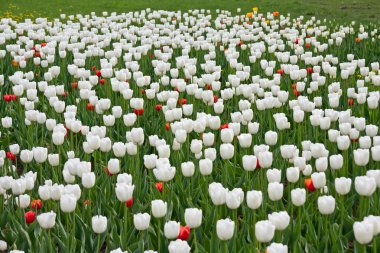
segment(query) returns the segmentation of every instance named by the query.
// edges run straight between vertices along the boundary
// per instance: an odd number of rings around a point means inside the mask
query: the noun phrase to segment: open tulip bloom
[[[116,13],[62,15],[52,21],[45,18],[27,19],[19,22],[8,18],[0,19],[0,175],[0,251],[17,250],[28,252],[165,252],[176,253],[199,252],[325,252],[379,252],[380,214],[380,109],[380,37],[378,25],[344,24],[304,16],[296,17],[276,11],[261,14],[256,6],[251,10],[233,12],[222,10],[210,11],[205,9],[182,11],[145,10]]]

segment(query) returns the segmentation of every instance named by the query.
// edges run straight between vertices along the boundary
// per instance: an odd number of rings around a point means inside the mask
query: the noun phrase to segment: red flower
[[[15,95],[10,95],[12,100],[15,101],[17,100],[17,96]]]
[[[125,205],[127,206],[125,207],[129,207],[128,208],[132,206],[133,204],[133,197],[132,197],[127,201],[126,201]]]
[[[153,59],[153,53],[150,53],[150,59]]]
[[[96,70],[96,75],[99,77],[101,77],[101,71],[100,70]]]
[[[181,224],[180,229],[180,231],[178,236],[177,239],[186,240],[189,238],[190,234],[190,228],[187,226],[182,226]]]
[[[36,216],[36,213],[32,211],[29,211],[25,213],[25,219],[26,223],[30,224],[31,223],[35,220]]]
[[[308,67],[307,70],[308,73],[311,74],[313,73],[313,68],[312,67]]]
[[[297,84],[295,83],[293,84],[292,85],[292,89],[295,90],[297,86]]]
[[[68,96],[67,95],[66,91],[64,91],[62,95],[64,97]]]
[[[163,183],[162,182],[159,182],[155,183],[155,185],[156,189],[160,192],[162,192],[163,188]]]
[[[36,51],[34,55],[34,57],[39,58],[41,56],[39,51]]]
[[[93,111],[95,109],[95,105],[94,107],[91,103],[88,103],[87,106],[88,110]]]
[[[277,75],[278,74],[282,75],[284,72],[282,69],[278,69],[277,71]]]
[[[353,106],[354,104],[354,99],[353,98],[349,98],[348,100],[348,104],[349,106]]]
[[[221,131],[223,129],[227,129],[228,127],[228,123],[226,123],[220,126]]]
[[[297,38],[296,37],[295,44],[298,44],[299,43],[299,39]]]
[[[213,98],[215,104],[217,102],[219,98],[218,95],[214,95]]]
[[[91,204],[91,200],[87,199],[85,200],[84,200],[83,204],[86,206]]]
[[[99,83],[102,85],[104,85],[105,81],[105,79],[101,78],[103,79],[100,79]]]
[[[315,191],[316,189],[314,186],[311,178],[307,178],[309,179],[305,179],[305,185],[309,192]]]
[[[92,66],[92,71],[96,71],[97,67],[96,66]]]
[[[134,113],[138,116],[143,115],[144,111],[143,107],[142,109],[134,109]]]
[[[311,46],[311,44],[310,43],[306,43],[305,47],[308,48],[312,47]]]
[[[45,42],[41,43],[41,47],[45,47],[47,44],[48,43]]]
[[[168,123],[165,124],[165,128],[168,132],[170,129],[170,124]]]
[[[145,94],[145,90],[143,88],[141,91],[141,94],[145,95],[143,94]]]
[[[300,92],[295,89],[293,89],[293,94],[298,97],[300,94]]]
[[[187,103],[187,100],[184,98],[178,100],[178,105],[182,105]]]
[[[71,85],[73,89],[77,89],[78,84],[76,83],[78,82],[74,81],[71,83]]]
[[[207,86],[208,91],[209,90],[213,89],[212,88],[212,87],[209,83]]]
[[[360,42],[360,38],[356,38],[355,42],[356,40],[356,43],[358,43]]]
[[[261,168],[260,164],[259,159],[257,159],[256,166],[257,169],[260,169]]]
[[[162,105],[161,104],[157,104],[155,107],[156,111],[160,111],[162,109]]]
[[[34,209],[40,210],[42,206],[42,201],[39,199],[34,199],[36,200],[32,200],[31,203],[31,208]]]
[[[6,155],[8,159],[13,161],[14,160],[16,159],[16,155],[15,155],[8,151],[7,153],[6,151]]]
[[[4,101],[9,102],[13,99],[12,98],[10,95],[6,94],[7,95],[3,95],[3,97]]]

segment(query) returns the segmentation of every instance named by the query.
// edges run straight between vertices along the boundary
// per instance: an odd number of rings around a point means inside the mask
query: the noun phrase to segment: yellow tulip
[[[245,15],[249,18],[252,18],[253,17],[253,13],[251,12],[250,12]]]
[[[253,12],[258,12],[258,7],[254,7],[252,8]]]

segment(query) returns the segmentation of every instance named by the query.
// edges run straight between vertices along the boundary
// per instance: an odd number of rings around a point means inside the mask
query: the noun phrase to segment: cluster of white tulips
[[[159,11],[148,9],[136,12],[62,16],[52,20],[41,18],[19,22],[9,19],[0,19],[0,88],[1,92],[0,165],[0,251],[21,252],[167,252],[171,253],[204,252],[333,252],[377,252],[380,229],[380,108],[380,36],[377,27],[354,24],[342,25],[314,18],[294,17],[276,12],[263,14],[253,7],[253,12],[244,13],[219,10]]]

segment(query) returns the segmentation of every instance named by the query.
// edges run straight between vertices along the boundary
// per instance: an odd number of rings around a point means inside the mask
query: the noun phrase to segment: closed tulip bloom
[[[267,247],[266,252],[269,253],[288,253],[288,246],[286,245],[284,245],[280,243],[273,243],[275,242],[272,243]]]
[[[95,173],[93,172],[87,172],[82,174],[82,184],[85,188],[89,189],[93,187],[95,184]]]
[[[296,167],[289,167],[286,171],[286,176],[288,181],[292,183],[296,183],[298,181],[299,177],[299,169]]]
[[[125,202],[132,198],[134,189],[134,187],[136,186],[125,183],[117,183],[116,185],[115,192],[116,190],[116,195],[119,201],[124,202]]]
[[[183,176],[188,177],[192,177],[194,175],[195,171],[195,166],[193,162],[189,161],[190,162],[185,162],[181,164],[181,169]]]
[[[265,142],[266,144],[271,146],[276,145],[278,137],[277,132],[271,131],[269,131],[265,133]]]
[[[252,135],[247,133],[245,134],[241,134],[237,137],[239,141],[240,146],[243,148],[249,148],[251,146],[252,142]]]
[[[198,140],[194,139],[191,141],[190,148],[190,149],[192,153],[197,154],[201,152],[202,150],[202,145],[203,145],[201,140]]]
[[[319,157],[321,158],[317,158],[315,162],[315,166],[317,171],[322,172],[326,171],[328,167],[328,161],[327,157]]]
[[[260,191],[250,190],[252,191],[247,191],[247,192],[246,198],[247,206],[253,210],[254,210],[260,207],[262,203],[262,192]]]
[[[221,139],[223,143],[231,143],[233,141],[234,135],[233,129],[227,128],[221,130]]]
[[[256,156],[252,155],[244,155],[242,158],[243,169],[247,171],[252,171],[256,169],[257,161],[257,160]]]
[[[167,239],[174,239],[178,237],[180,230],[180,223],[175,221],[169,221],[165,223],[164,228],[164,234]]]
[[[170,242],[168,247],[169,253],[190,253],[191,248],[186,241],[180,239],[176,239],[178,240],[172,241]]]
[[[347,150],[349,148],[350,144],[350,142],[351,142],[349,137],[345,135],[337,137],[337,145],[339,150]]]
[[[224,241],[226,240],[230,240],[233,236],[235,228],[235,222],[230,219],[226,218],[228,219],[224,219],[218,220],[216,225],[217,235],[219,239]]]
[[[196,228],[200,226],[202,222],[202,211],[201,209],[193,208],[187,208],[185,211],[185,221],[187,226],[191,228]]]
[[[241,188],[236,188],[231,191],[227,191],[226,194],[226,201],[227,207],[231,209],[235,209],[239,207],[243,201],[244,199],[244,193]]]
[[[369,150],[367,149],[356,149],[358,150],[354,150],[354,160],[356,165],[361,166],[366,166],[368,164],[369,160]]]
[[[345,195],[348,194],[351,188],[352,180],[349,178],[342,177],[338,178],[335,178],[334,185],[335,183],[335,189],[337,193],[341,195]]]
[[[360,222],[354,222],[353,228],[355,239],[361,244],[367,244],[371,242],[372,240],[374,235],[373,234],[374,229],[373,228],[373,224],[367,221],[364,221]]]
[[[270,242],[273,238],[275,233],[275,227],[271,222],[267,220],[262,220],[264,221],[260,221],[255,224],[255,236],[258,241],[264,243]]]
[[[15,200],[18,207],[21,207],[19,208],[24,209],[28,207],[30,203],[30,196],[28,194],[24,194],[22,195],[18,195],[20,196],[16,197],[16,200]]]
[[[149,155],[144,155],[143,159],[144,161],[144,166],[148,169],[152,169],[156,167],[156,162],[158,158],[156,154],[151,154]]]
[[[33,152],[29,150],[22,150],[20,154],[20,158],[22,162],[26,163],[30,163],[33,159]]]
[[[282,211],[280,212],[273,212],[273,213],[268,215],[268,219],[275,227],[275,229],[280,231],[284,230],[288,226],[290,221],[290,217],[286,211]]]
[[[318,208],[321,214],[326,215],[328,215],[334,212],[335,208],[335,199],[331,196],[322,196],[318,197]]]
[[[133,220],[135,228],[140,231],[148,229],[150,224],[150,215],[147,213],[138,213],[133,216]]]
[[[187,137],[187,133],[186,130],[182,129],[178,129],[177,131],[176,129],[175,136],[175,137],[178,143],[179,142],[181,144],[185,143]]]
[[[221,205],[226,203],[226,194],[228,190],[229,189],[224,188],[221,183],[212,182],[214,183],[209,184],[208,192],[214,205]]]
[[[12,194],[15,195],[20,195],[24,193],[26,189],[26,180],[22,179],[15,179],[17,180],[12,180],[10,184],[12,190]]]
[[[44,229],[49,229],[54,227],[56,220],[55,222],[56,217],[56,213],[52,211],[51,212],[43,213],[37,216],[37,220],[40,226]]]
[[[273,156],[272,152],[267,151],[263,151],[258,154],[258,158],[260,165],[260,167],[264,168],[268,168],[272,166],[273,160]]]
[[[343,166],[343,156],[340,154],[336,154],[338,155],[331,155],[329,158],[330,168],[334,170],[338,170],[342,168]]]
[[[373,161],[378,162],[380,161],[380,145],[376,145],[378,146],[371,147],[371,154]]]
[[[72,194],[65,194],[61,196],[60,201],[60,206],[61,210],[65,213],[70,213],[74,211],[76,207],[77,201],[76,197]]]
[[[220,155],[223,160],[228,160],[232,158],[233,158],[234,154],[234,146],[232,144],[228,143],[225,143],[220,145]]]
[[[311,175],[312,181],[313,184],[316,189],[320,189],[324,187],[326,184],[326,176],[324,172],[316,172]]]
[[[375,192],[376,188],[376,181],[373,177],[365,176],[357,176],[354,183],[356,192],[361,196],[370,196]]]
[[[199,167],[200,171],[203,176],[210,175],[212,172],[213,165],[211,160],[209,159],[201,159],[199,162]]]
[[[363,221],[371,223],[373,226],[373,235],[376,236],[380,233],[380,216],[368,215],[370,216],[364,217]]]
[[[111,174],[116,174],[120,172],[120,163],[119,159],[110,159],[107,166],[108,170]]]
[[[283,196],[283,191],[284,187],[283,184],[276,182],[272,182],[268,184],[268,193],[270,200],[275,201],[281,200],[281,199]]]
[[[281,171],[277,169],[273,168],[275,169],[268,169],[266,173],[267,179],[269,183],[273,182],[277,182],[280,183],[281,181]]]
[[[47,160],[48,152],[47,148],[40,147],[36,147],[34,148],[33,149],[33,156],[36,162],[38,163],[42,163],[46,161]]]
[[[117,142],[115,143],[114,143],[112,147],[113,153],[114,153],[116,157],[121,157],[125,156],[126,151],[126,147],[127,148],[125,144],[121,142]]]
[[[91,222],[92,220],[92,228],[95,233],[98,234],[104,233],[107,229],[107,218],[105,216],[97,215],[95,216],[93,216]]]
[[[167,203],[161,200],[152,200],[151,205],[152,215],[156,218],[161,218],[165,216],[167,211]]]
[[[375,179],[377,188],[380,188],[380,170],[369,170],[366,172],[366,176],[367,176],[371,177]]]
[[[7,244],[4,240],[0,240],[0,251],[6,251],[7,249]]]
[[[303,188],[296,188],[291,191],[291,200],[293,204],[293,205],[298,206],[303,206],[306,201],[306,190]]]
[[[48,157],[48,161],[50,165],[54,167],[54,166],[58,166],[59,164],[59,154],[49,154]]]

